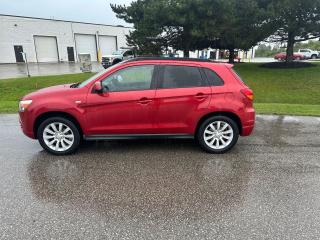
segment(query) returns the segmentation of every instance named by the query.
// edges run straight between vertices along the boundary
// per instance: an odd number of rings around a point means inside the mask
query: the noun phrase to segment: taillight
[[[241,93],[245,96],[250,100],[253,101],[254,99],[254,95],[252,90],[248,88],[244,89],[243,90],[242,88]]]

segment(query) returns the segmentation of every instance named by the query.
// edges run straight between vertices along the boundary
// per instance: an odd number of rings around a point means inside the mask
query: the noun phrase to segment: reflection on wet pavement
[[[29,239],[33,238],[130,239],[301,239],[315,239],[319,238],[320,220],[320,122],[318,118],[277,116],[257,116],[257,124],[252,137],[240,138],[238,145],[229,153],[222,155],[211,155],[203,152],[190,140],[166,140],[95,142],[85,144],[76,155],[61,157],[52,156],[43,151],[36,142],[22,136],[17,121],[17,115],[2,115],[0,119],[0,153],[1,170],[0,175],[0,239],[17,238]]]

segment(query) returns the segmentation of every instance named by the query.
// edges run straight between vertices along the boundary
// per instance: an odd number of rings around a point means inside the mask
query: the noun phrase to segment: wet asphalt
[[[28,63],[29,71],[30,76],[41,76],[56,75],[67,74],[80,73],[82,72],[80,68],[80,63],[64,62],[59,63]],[[2,79],[22,77],[27,77],[27,67],[25,63],[19,63],[15,64],[0,64],[0,80]],[[98,72],[104,69],[100,63],[96,62],[92,62],[92,72]]]
[[[17,115],[0,115],[0,239],[320,239],[320,118],[283,116],[258,116],[254,133],[251,137],[241,138],[235,148],[229,153],[222,155],[211,155],[203,152],[190,140],[152,140],[100,142],[94,142],[84,145],[76,155],[60,157],[50,155],[43,151],[37,142],[26,137],[21,133]]]

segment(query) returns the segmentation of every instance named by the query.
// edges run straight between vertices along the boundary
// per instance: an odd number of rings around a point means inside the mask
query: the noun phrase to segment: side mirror
[[[99,94],[103,93],[103,89],[101,81],[98,81],[94,83],[93,90],[94,93],[99,93]]]

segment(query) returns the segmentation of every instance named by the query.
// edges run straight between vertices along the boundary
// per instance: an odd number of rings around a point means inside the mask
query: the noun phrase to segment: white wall
[[[93,24],[80,23],[74,22],[60,21],[41,19],[20,17],[0,15],[0,63],[14,63],[16,62],[14,50],[14,45],[22,45],[24,50],[27,54],[28,62],[37,62],[34,41],[34,35],[47,36],[55,36],[57,40],[59,56],[59,61],[68,61],[67,48],[69,46],[73,46],[76,55],[76,49],[74,41],[74,33],[87,34],[94,34],[116,36],[117,38],[117,48],[126,47],[126,40],[125,35],[129,33],[130,28]]]

